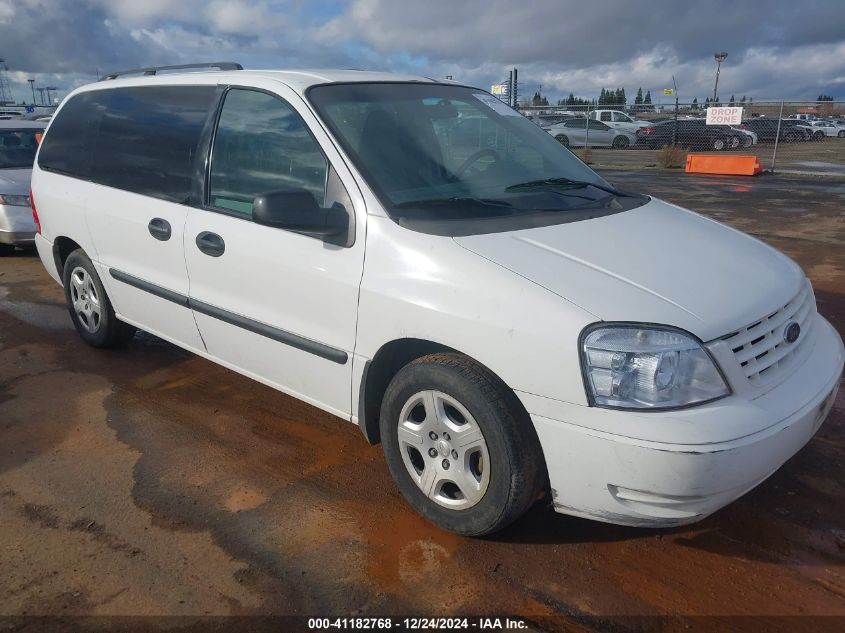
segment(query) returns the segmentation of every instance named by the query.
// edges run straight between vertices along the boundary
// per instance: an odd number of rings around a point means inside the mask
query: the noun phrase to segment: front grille
[[[796,357],[804,342],[808,340],[813,316],[816,310],[815,300],[810,282],[806,279],[799,293],[788,303],[778,310],[742,329],[721,338],[730,346],[748,381],[755,386],[763,386],[775,380],[786,371]],[[784,340],[784,328],[793,321],[801,325],[801,333],[797,341],[789,343]]]

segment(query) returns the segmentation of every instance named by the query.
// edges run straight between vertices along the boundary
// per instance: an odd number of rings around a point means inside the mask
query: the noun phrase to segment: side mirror
[[[289,189],[261,194],[253,200],[252,219],[257,224],[284,229],[322,239],[327,242],[345,246],[348,230],[349,216],[344,207],[337,203],[329,209],[319,207],[313,194],[305,189]]]

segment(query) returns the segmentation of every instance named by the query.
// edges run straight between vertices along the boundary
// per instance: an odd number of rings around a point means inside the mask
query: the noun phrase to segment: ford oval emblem
[[[793,343],[799,338],[801,330],[800,325],[794,321],[787,324],[783,332],[783,336],[784,340],[788,343]]]

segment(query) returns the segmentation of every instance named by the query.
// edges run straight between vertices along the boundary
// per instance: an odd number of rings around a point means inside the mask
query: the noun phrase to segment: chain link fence
[[[734,125],[706,125],[706,108],[696,103],[681,103],[674,105],[617,107],[611,106],[521,106],[520,111],[589,163],[602,166],[624,168],[651,167],[684,167],[688,153],[714,153],[729,152],[756,156],[764,170],[786,173],[802,173],[845,177],[845,102],[756,101],[732,104],[743,108],[741,123]]]

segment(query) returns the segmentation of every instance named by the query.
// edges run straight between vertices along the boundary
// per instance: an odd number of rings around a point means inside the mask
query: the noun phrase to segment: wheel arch
[[[63,236],[59,236],[54,240],[53,247],[53,257],[59,279],[63,279],[64,265],[69,255],[74,251],[82,248],[79,244],[70,238]]]
[[[358,416],[359,426],[364,436],[370,444],[380,444],[380,410],[383,397],[389,383],[399,370],[414,360],[434,353],[451,353],[460,354],[482,365],[496,377],[506,388],[511,389],[492,369],[471,355],[449,346],[425,339],[411,338],[402,338],[383,343],[371,360],[366,362],[359,387]],[[528,414],[518,396],[514,392],[514,399],[524,414]]]

